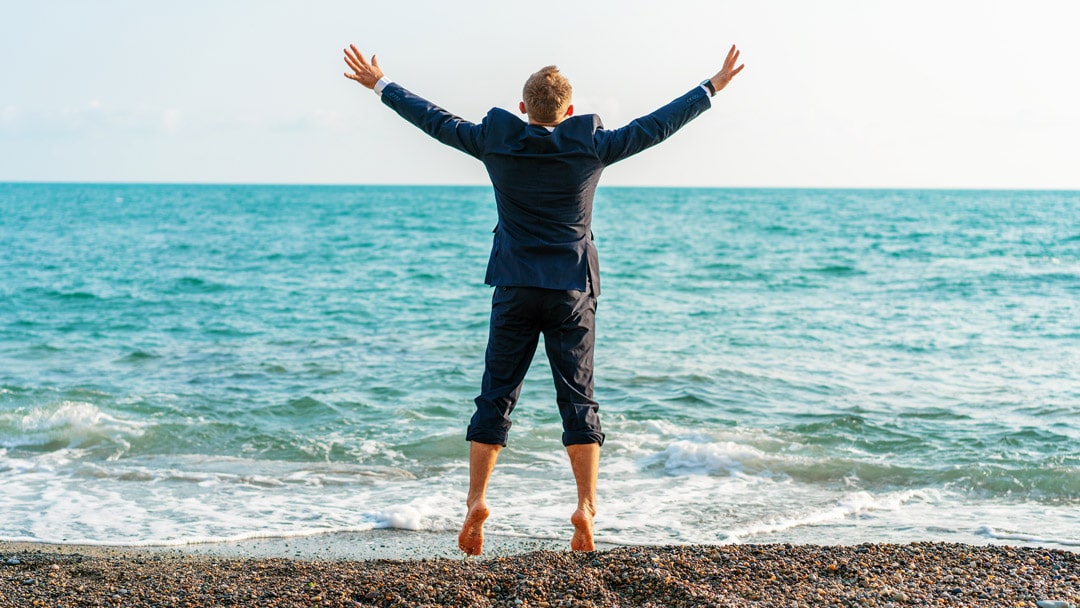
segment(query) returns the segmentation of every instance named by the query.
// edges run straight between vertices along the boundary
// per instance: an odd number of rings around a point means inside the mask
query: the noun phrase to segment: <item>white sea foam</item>
[[[378,480],[416,478],[409,470],[394,467],[335,463],[301,463],[220,457],[180,456],[166,458],[132,458],[104,462],[81,462],[69,471],[77,477],[158,483],[163,482],[185,482],[197,484],[213,484],[248,485],[272,488],[306,486],[310,487],[368,485]]]
[[[176,545],[270,537],[287,537],[388,528],[415,530],[444,530],[449,522],[443,513],[450,505],[450,496],[425,494],[422,481],[406,471],[383,467],[321,463],[279,463],[230,458],[218,459],[199,456],[124,460],[92,463],[73,458],[71,449],[24,457],[0,456],[0,471],[5,471],[4,491],[0,495],[0,511],[9,515],[0,522],[0,539],[79,544]],[[455,495],[452,501],[455,506],[461,499]]]
[[[907,503],[914,500],[925,500],[935,494],[931,491],[917,491],[909,490],[876,495],[865,492],[855,492],[843,495],[832,504],[820,505],[806,509],[790,517],[783,517],[751,523],[729,531],[728,540],[732,542],[744,542],[758,536],[783,532],[797,528],[838,522],[856,516],[877,511],[895,511],[900,509]]]
[[[1019,541],[1042,545],[1053,544],[1070,547],[1080,547],[1080,539],[1070,538],[1058,538],[1019,532],[1013,532],[995,529],[994,527],[984,525],[975,529],[974,533],[987,538],[997,540],[1006,540]]]

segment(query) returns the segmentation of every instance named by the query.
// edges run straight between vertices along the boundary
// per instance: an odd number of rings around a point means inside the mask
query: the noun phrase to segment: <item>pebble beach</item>
[[[1005,606],[1043,608],[1074,608],[1080,605],[1080,553],[1040,548],[931,543],[842,546],[788,545],[755,545],[624,547],[588,553],[544,550],[491,558],[390,560],[327,560],[272,558],[222,558],[187,553],[99,548],[90,550],[0,543],[0,606],[262,606],[389,607],[393,606],[458,607],[475,606],[548,607],[835,606]]]

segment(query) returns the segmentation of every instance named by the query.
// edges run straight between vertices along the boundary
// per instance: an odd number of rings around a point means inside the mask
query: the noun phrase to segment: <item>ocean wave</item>
[[[859,268],[855,263],[850,264],[833,264],[816,267],[811,267],[803,270],[807,272],[824,275],[828,275],[840,277],[866,275],[866,271]]]
[[[220,293],[228,290],[230,287],[224,284],[201,278],[192,276],[186,276],[178,279],[173,282],[171,292],[182,294],[209,294]]]
[[[642,460],[645,469],[659,465],[669,474],[691,474],[695,473],[714,474],[731,474],[745,470],[749,465],[760,471],[766,468],[762,466],[753,467],[754,463],[760,463],[769,458],[764,452],[749,446],[728,441],[706,443],[697,441],[681,440],[670,444],[661,452]]]
[[[163,358],[155,353],[142,350],[135,350],[115,361],[119,363],[126,363],[137,364]]]
[[[98,294],[87,291],[76,290],[68,291],[60,289],[50,289],[38,287],[31,287],[26,289],[24,293],[31,295],[40,296],[65,302],[92,301],[98,301],[108,299]]]
[[[22,407],[0,413],[0,447],[49,450],[85,447],[105,442],[111,442],[127,448],[131,439],[142,435],[151,424],[145,422],[128,420],[106,413],[92,403],[66,400],[51,405],[30,407]]]
[[[793,433],[785,431],[772,434],[737,430],[727,432],[705,431],[655,419],[642,423],[637,431],[621,441],[635,458],[638,473],[659,473],[671,477],[703,475],[716,477],[741,476],[782,479],[819,486],[856,487],[877,492],[901,488],[938,488],[977,497],[1011,501],[1031,500],[1046,504],[1072,504],[1080,500],[1080,477],[1077,466],[1065,458],[1050,457],[1030,462],[956,462],[942,463],[916,457],[897,458],[894,451],[870,452],[867,447],[888,447],[881,441],[874,444],[864,444],[851,440],[828,440],[815,436],[833,428]],[[852,421],[850,416],[841,416],[845,424],[864,424]],[[906,443],[893,443],[893,448],[903,450]]]
[[[1080,467],[1055,465],[1031,466],[1022,467],[1006,464],[971,463],[973,464],[951,466],[946,470],[927,471],[924,478],[949,488],[977,495],[996,497],[1013,501],[1023,499],[1049,503],[1075,504],[1080,502]]]
[[[347,472],[355,478],[348,485],[329,485],[325,480],[342,474],[338,469],[297,476],[296,483],[269,483],[289,480],[261,475],[233,475],[203,470],[179,471],[168,480],[167,473],[147,470],[110,471],[91,481],[65,473],[63,466],[51,467],[41,461],[36,465],[13,470],[0,497],[0,509],[12,515],[0,521],[0,541],[23,541],[51,543],[132,546],[173,546],[269,538],[284,538],[385,529],[445,531],[452,529],[461,498],[455,493],[425,491],[424,483],[405,474],[397,478],[379,471],[379,478],[360,483],[355,480],[371,472],[356,468]],[[312,476],[322,476],[319,484],[308,484]],[[414,488],[412,492],[400,493],[401,486]],[[74,483],[57,483],[64,477],[71,478]]]
[[[909,490],[876,495],[866,492],[856,492],[844,495],[833,503],[810,509],[804,512],[791,517],[782,517],[749,523],[727,531],[725,541],[737,543],[746,542],[753,537],[789,531],[797,528],[838,522],[860,514],[881,511],[897,511],[911,501],[935,501],[940,497],[936,492],[928,490]]]

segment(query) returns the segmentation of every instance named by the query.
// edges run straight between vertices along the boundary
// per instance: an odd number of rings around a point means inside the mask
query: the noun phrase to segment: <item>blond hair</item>
[[[568,80],[561,74],[556,66],[552,65],[543,68],[531,75],[526,82],[523,89],[523,100],[530,118],[538,122],[547,123],[556,122],[560,116],[570,104],[572,93],[572,88]]]

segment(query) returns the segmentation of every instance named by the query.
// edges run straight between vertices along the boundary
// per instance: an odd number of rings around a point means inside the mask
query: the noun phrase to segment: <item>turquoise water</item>
[[[597,390],[608,439],[603,455],[597,537],[612,543],[825,542],[948,540],[1080,547],[1080,192],[608,189],[597,194],[595,226],[605,283],[598,310]],[[463,513],[466,477],[464,430],[480,382],[490,290],[481,284],[496,213],[487,187],[334,187],[0,184],[0,512],[0,539],[79,543],[166,544],[374,529],[455,530]],[[491,485],[491,530],[499,534],[563,539],[575,499],[546,363],[538,357],[526,382],[510,442]]]

